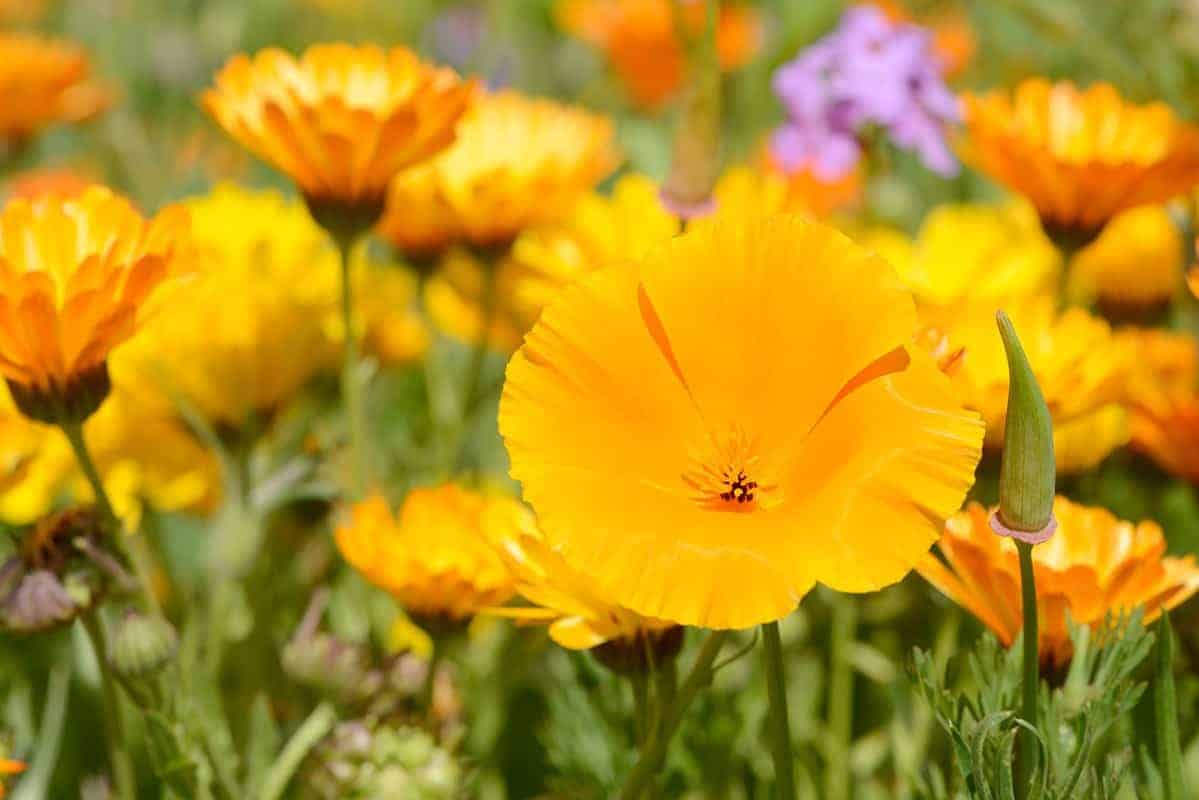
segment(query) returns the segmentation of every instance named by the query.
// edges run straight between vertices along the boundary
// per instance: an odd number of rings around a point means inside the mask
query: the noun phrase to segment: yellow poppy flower
[[[645,618],[610,601],[587,573],[573,568],[548,544],[538,528],[531,512],[516,503],[495,508],[485,516],[485,527],[514,578],[516,592],[533,605],[491,609],[490,613],[526,622],[547,624],[550,637],[562,647],[577,650],[591,649],[611,642],[636,643],[643,637],[655,635],[674,627],[674,623]]]
[[[642,258],[653,246],[678,234],[680,223],[660,202],[657,184],[640,174],[621,177],[609,197],[595,192],[580,200],[570,215],[560,222],[530,229],[521,234],[496,270],[491,290],[493,306],[487,341],[495,348],[511,351],[518,347],[525,333],[534,323],[544,307],[566,286],[596,268],[617,262]],[[476,341],[482,332],[487,274],[484,265],[463,250],[457,249],[448,254],[426,286],[426,306],[436,324],[451,335],[466,341]]]
[[[505,246],[525,228],[560,220],[617,165],[612,123],[605,118],[574,107],[504,91],[483,96],[462,122],[456,144],[434,160],[400,175],[392,184],[379,232],[400,250],[411,255],[438,253],[456,242],[482,247]]]
[[[1053,507],[1058,526],[1053,538],[1032,550],[1038,605],[1039,651],[1042,662],[1062,666],[1073,654],[1067,627],[1067,613],[1076,623],[1098,627],[1108,618],[1143,607],[1146,621],[1153,621],[1163,609],[1173,609],[1199,591],[1199,568],[1192,557],[1178,558],[1165,556],[1165,540],[1159,526],[1151,521],[1136,523],[1121,521],[1105,508],[1078,505],[1058,496]],[[944,561],[929,553],[917,569],[926,580],[989,627],[1005,646],[1010,646],[1023,626],[1018,557],[1012,538],[997,536],[990,528],[987,510],[975,503],[948,521],[938,547]]]
[[[491,505],[516,502],[509,498],[486,496],[449,483],[435,488],[417,488],[408,494],[396,519],[383,497],[376,495],[351,507],[347,520],[337,530],[335,536],[341,555],[369,581],[392,594],[411,615],[426,621],[433,619],[463,620],[488,607],[503,603],[513,595],[513,581],[482,527],[483,515]]]
[[[941,323],[946,314],[952,315],[962,304],[984,302],[995,304],[1007,298],[1033,295],[1056,287],[1063,260],[1058,251],[1042,232],[1034,210],[1022,201],[999,206],[976,204],[944,205],[933,209],[924,220],[915,239],[910,241],[867,230],[856,238],[885,256],[915,296],[923,317],[931,323]]]
[[[52,196],[32,200],[11,200],[0,213],[0,373],[6,378],[22,411],[41,419],[47,417],[38,406],[76,402],[76,395],[94,392],[102,397],[107,390],[106,361],[111,351],[131,337],[146,319],[146,299],[176,266],[177,255],[188,228],[187,212],[173,205],[148,222],[127,202],[103,188],[93,187],[76,198]]]
[[[107,107],[111,101],[111,92],[92,79],[90,60],[83,49],[69,42],[51,40],[29,35],[8,33],[0,35],[0,137],[16,143],[55,123],[80,121],[90,118]]]
[[[668,0],[559,0],[555,8],[558,25],[569,33],[603,50],[632,98],[638,105],[652,109],[661,106],[683,86],[686,73],[686,56],[674,5]],[[716,35],[717,54],[722,69],[730,71],[747,63],[759,49],[762,38],[762,23],[757,11],[747,5],[728,3],[719,8]],[[683,30],[693,36],[703,32],[706,4],[688,3],[681,6]]]
[[[918,328],[914,305],[885,262],[824,225],[794,215],[752,220],[717,220],[660,245],[638,264],[603,268],[570,286],[548,306],[508,366],[499,419],[513,468],[551,546],[575,569],[584,569],[611,601],[647,617],[712,628],[742,628],[788,615],[817,580],[843,591],[872,591],[901,579],[937,537],[934,519],[955,511],[971,483],[983,432],[976,416],[960,409],[947,380],[923,350],[906,347]]]
[[[204,448],[177,419],[139,393],[118,384],[112,395],[84,425],[84,435],[115,509],[127,529],[135,531],[145,505],[164,511],[207,512],[214,508],[220,493],[219,467],[213,454]],[[6,392],[0,389],[0,520],[13,526],[33,523],[65,502],[91,502],[92,492],[66,439],[56,430],[30,422],[16,410]]]
[[[964,96],[968,139],[966,157],[974,166],[1032,202],[1047,227],[1094,232],[1120,212],[1143,205],[1162,203],[1189,190],[1199,182],[1199,128],[1183,122],[1164,104],[1133,105],[1124,100],[1112,86],[1100,83],[1082,91],[1070,82],[1051,83],[1038,77],[1023,82],[1013,91]]]
[[[1070,270],[1071,294],[1082,303],[1097,302],[1101,308],[1116,315],[1143,313],[1166,305],[1182,283],[1183,261],[1183,236],[1163,206],[1144,206],[1118,214],[1105,228],[1097,239],[1074,256]]]
[[[1058,311],[1053,296],[1010,299],[1002,305],[1014,323],[1054,420],[1055,452],[1059,473],[1073,473],[1091,468],[1128,439],[1127,414],[1123,404],[1125,385],[1132,369],[1127,350],[1105,321],[1077,308]],[[965,351],[954,377],[967,406],[979,410],[987,424],[987,447],[997,450],[1002,447],[1008,388],[1007,363],[1001,341],[995,334],[995,304],[977,303],[959,306],[944,330],[952,343]]]
[[[388,184],[400,171],[427,159],[453,143],[455,127],[475,94],[473,83],[461,81],[451,69],[433,67],[402,46],[384,50],[374,45],[323,44],[310,47],[298,59],[278,49],[264,49],[252,58],[240,54],[233,57],[215,77],[215,86],[204,93],[201,101],[208,112],[234,139],[291,178],[312,204],[377,209],[381,204]]]

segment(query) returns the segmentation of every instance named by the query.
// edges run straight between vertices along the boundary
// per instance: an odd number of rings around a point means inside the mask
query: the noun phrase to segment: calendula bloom
[[[79,196],[88,188],[96,184],[73,170],[66,168],[39,168],[20,173],[8,181],[3,194],[5,200],[20,198],[29,200],[50,195],[69,197]]]
[[[215,87],[203,93],[202,102],[209,114],[242,145],[290,177],[313,205],[373,208],[380,206],[388,185],[398,172],[428,159],[453,143],[455,126],[474,98],[474,84],[461,81],[453,70],[433,67],[402,46],[384,50],[374,45],[323,44],[310,47],[298,59],[278,49],[266,49],[251,57],[235,55],[216,76]]]
[[[111,101],[111,93],[93,80],[89,58],[84,50],[71,43],[27,35],[8,33],[0,36],[0,136],[11,142],[19,142],[56,123],[83,121],[102,111]]]
[[[299,202],[289,202],[276,192],[251,192],[232,185],[220,185],[210,194],[184,203],[191,216],[198,266],[194,279],[177,289],[170,313],[157,314],[123,356],[121,361],[169,405],[182,402],[217,426],[237,430],[258,418],[265,422],[321,368],[335,360],[337,352],[321,322],[337,308],[337,261],[332,248]]]
[[[808,168],[785,171],[766,150],[756,166],[736,166],[729,169],[722,175],[714,190],[718,213],[740,210],[747,212],[762,214],[779,213],[805,213],[822,218],[856,203],[862,195],[862,176],[860,171],[852,171],[843,178],[825,181]]]
[[[1127,384],[1127,402],[1130,412],[1131,447],[1153,459],[1164,471],[1199,485],[1199,396],[1196,392],[1199,375],[1199,343],[1189,334],[1156,329],[1127,328],[1118,333],[1135,366],[1131,380]]]
[[[680,20],[676,19],[676,7],[670,0],[560,0],[556,6],[556,17],[562,29],[604,51],[634,102],[650,109],[660,107],[682,87],[686,74],[686,42],[680,40]],[[747,63],[759,49],[762,38],[762,23],[756,10],[744,4],[721,3],[718,13],[716,31],[716,49],[721,68],[729,72]],[[688,36],[697,36],[703,31],[706,20],[706,3],[688,3],[676,6],[682,12],[681,28]]]
[[[885,255],[914,294],[924,316],[933,323],[963,304],[984,302],[994,306],[1006,298],[1031,296],[1056,287],[1063,262],[1059,252],[1042,232],[1034,210],[1022,201],[1000,206],[976,204],[942,205],[930,212],[921,225],[917,235],[907,247],[887,245],[877,248]],[[869,235],[863,243],[874,245]]]
[[[935,519],[955,511],[971,482],[983,434],[977,416],[959,408],[948,381],[924,351],[908,345],[918,326],[914,304],[883,260],[824,225],[796,216],[719,219],[655,247],[640,263],[603,268],[567,288],[549,305],[508,365],[499,422],[515,476],[536,513],[547,541],[575,569],[585,570],[608,599],[645,617],[717,629],[746,627],[786,616],[816,581],[843,591],[870,591],[900,580],[937,537]]]
[[[89,413],[107,391],[106,361],[112,350],[130,338],[145,321],[147,298],[174,268],[188,229],[187,212],[174,205],[150,220],[144,219],[128,202],[103,188],[93,187],[77,197],[48,196],[31,201],[11,200],[0,213],[0,373],[6,378],[22,411],[44,421],[57,421],[67,407]]]
[[[1163,206],[1145,206],[1117,214],[1106,226],[1097,239],[1074,256],[1070,271],[1072,293],[1083,302],[1095,301],[1103,309],[1115,315],[1133,315],[1160,308],[1167,304],[1182,282],[1183,260],[1183,237],[1167,211]]]
[[[483,96],[462,122],[456,144],[431,162],[401,174],[392,184],[379,232],[401,251],[413,255],[437,253],[458,242],[484,247],[506,245],[525,228],[562,220],[584,196],[618,164],[610,120],[580,109],[504,91]]]
[[[1128,439],[1127,413],[1123,404],[1125,387],[1132,369],[1125,346],[1113,335],[1108,323],[1077,307],[1058,312],[1053,296],[1014,298],[1004,304],[1020,338],[1054,420],[1055,455],[1060,473],[1072,473],[1091,468]],[[961,305],[945,329],[951,341],[966,351],[954,376],[966,405],[981,412],[987,424],[987,447],[997,450],[1002,447],[1008,388],[1008,371],[1002,343],[995,333],[995,305],[981,303]]]
[[[26,763],[19,761],[5,758],[0,760],[0,779],[6,776],[16,775],[22,773],[26,768]],[[0,798],[3,798],[5,794],[5,789],[2,783],[0,783]]]
[[[674,627],[673,623],[645,618],[610,601],[587,573],[573,568],[548,544],[538,528],[532,513],[522,506],[516,504],[495,509],[485,517],[485,526],[514,578],[517,593],[532,605],[492,609],[491,613],[527,622],[547,624],[550,637],[562,647],[577,650],[591,649],[613,641],[635,642]]]
[[[972,165],[1033,203],[1047,228],[1094,232],[1122,211],[1145,205],[1162,203],[1191,189],[1199,180],[1199,128],[1181,121],[1168,106],[1158,103],[1137,106],[1126,102],[1111,85],[1099,83],[1083,90],[1068,82],[1052,83],[1038,77],[1024,81],[1012,92],[1000,91],[964,97],[968,135],[966,158]]]
[[[413,489],[407,496],[396,518],[383,497],[375,495],[351,507],[347,520],[336,529],[336,542],[344,558],[372,583],[393,595],[410,614],[419,618],[466,619],[482,609],[505,602],[513,593],[513,580],[483,530],[483,516],[492,505],[516,502],[510,498],[482,495],[451,483],[437,487]]]
[[[135,530],[145,507],[177,512],[208,512],[214,507],[220,492],[220,473],[215,457],[194,438],[179,419],[118,377],[118,384],[110,398],[84,425],[84,435],[118,516],[129,530]],[[92,491],[64,437],[52,428],[32,423],[19,413],[5,391],[0,388],[0,520],[11,525],[30,524],[49,513],[65,501],[76,503],[93,502]]]
[[[595,269],[619,261],[640,259],[655,245],[679,233],[680,223],[662,204],[656,183],[641,175],[627,175],[618,180],[610,196],[593,192],[579,201],[570,215],[561,222],[530,229],[520,235],[496,271],[487,341],[501,350],[515,350],[544,307],[566,286]],[[449,254],[426,286],[426,305],[436,324],[448,333],[466,341],[477,341],[483,329],[483,294],[486,284],[486,268],[468,253],[458,248]]]
[[[1079,505],[1059,496],[1053,505],[1058,528],[1052,539],[1032,550],[1037,595],[1039,640],[1038,647],[1042,662],[1062,666],[1073,654],[1067,627],[1067,615],[1077,623],[1098,628],[1108,619],[1143,608],[1146,622],[1154,620],[1164,609],[1173,609],[1199,591],[1199,568],[1192,557],[1178,558],[1164,556],[1166,544],[1160,527],[1152,521],[1124,522],[1104,508]],[[996,536],[990,527],[986,508],[972,503],[968,509],[947,521],[939,549],[944,561],[929,553],[917,569],[923,577],[989,627],[1006,647],[1011,645],[1023,625],[1018,556],[1013,540]]]

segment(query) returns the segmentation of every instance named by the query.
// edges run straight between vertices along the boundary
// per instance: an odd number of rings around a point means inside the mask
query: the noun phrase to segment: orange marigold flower
[[[215,85],[201,96],[205,109],[235,140],[292,178],[311,203],[370,208],[381,205],[388,183],[402,170],[427,159],[452,144],[456,124],[474,97],[474,84],[461,81],[454,71],[425,64],[410,50],[398,46],[387,51],[372,45],[324,44],[310,47],[297,59],[278,49],[267,49],[250,58],[240,54],[232,58],[216,76]]]
[[[637,642],[641,637],[657,634],[674,627],[674,623],[645,618],[610,601],[587,573],[573,568],[546,542],[530,510],[517,504],[507,504],[486,515],[485,525],[515,580],[516,592],[533,605],[490,609],[491,613],[527,622],[548,624],[550,637],[562,647],[578,650],[591,649],[609,642]]]
[[[0,213],[0,372],[7,380],[23,412],[22,396],[62,398],[81,385],[100,378],[106,385],[106,361],[110,352],[133,335],[145,318],[145,300],[176,266],[180,239],[187,234],[188,218],[182,207],[168,207],[152,220],[146,220],[125,200],[102,187],[92,187],[76,198],[51,196],[30,201],[19,199],[9,202]]]
[[[1129,350],[1135,368],[1127,389],[1132,447],[1150,458],[1167,472],[1199,485],[1199,397],[1196,392],[1199,369],[1199,344],[1191,335],[1158,329],[1128,328],[1118,334]]]
[[[1077,623],[1098,627],[1108,618],[1143,607],[1147,623],[1157,617],[1163,609],[1173,609],[1199,591],[1199,569],[1193,557],[1176,558],[1164,556],[1166,545],[1160,526],[1150,520],[1137,523],[1121,521],[1105,508],[1078,505],[1058,496],[1053,507],[1059,528],[1049,542],[1032,549],[1039,614],[1039,650],[1042,662],[1061,666],[1068,662],[1072,654],[1067,625],[1067,614]],[[967,510],[949,519],[938,547],[945,562],[928,553],[917,569],[924,578],[990,628],[1005,646],[1010,646],[1023,626],[1017,549],[1010,538],[996,536],[990,527],[988,510],[972,503]]]
[[[348,520],[336,530],[336,542],[344,558],[368,580],[393,595],[411,615],[428,619],[464,620],[484,608],[503,603],[513,595],[513,582],[504,564],[483,531],[482,517],[492,506],[517,502],[510,498],[480,494],[450,483],[434,488],[417,488],[408,494],[396,519],[383,497],[376,495],[351,507]]]
[[[23,198],[29,200],[48,195],[75,197],[82,194],[85,190],[97,183],[70,169],[64,168],[39,168],[20,173],[8,181],[5,194],[5,199]]]
[[[525,228],[564,219],[578,201],[615,168],[618,159],[613,142],[613,125],[607,118],[576,108],[505,91],[484,96],[461,123],[457,142],[435,160],[400,175],[393,183],[379,232],[397,248],[411,255],[436,253],[458,241],[485,248],[506,245]]]
[[[18,774],[22,773],[26,768],[26,764],[20,761],[9,759],[0,759],[0,777]],[[0,799],[5,796],[5,787],[0,783]]]
[[[682,29],[690,35],[699,35],[705,23],[706,4],[694,2],[676,4],[669,0],[559,0],[555,10],[558,23],[564,30],[604,51],[630,95],[637,104],[650,109],[661,106],[677,92],[684,82],[686,70],[684,43],[679,40],[680,21],[675,19],[675,5],[683,10]],[[717,21],[716,40],[718,59],[723,70],[731,71],[747,63],[758,51],[762,38],[762,22],[756,10],[743,4],[722,3]]]
[[[714,190],[719,214],[740,209],[759,214],[782,213],[807,213],[822,218],[856,204],[862,196],[862,173],[856,170],[844,177],[833,181],[822,180],[809,170],[785,173],[770,153],[768,148],[764,148],[756,166],[739,166],[728,169],[721,177]]]
[[[83,49],[71,43],[27,35],[9,33],[0,35],[0,137],[13,141],[20,141],[55,123],[83,121],[104,110],[111,102],[111,91],[92,80],[90,60]]]
[[[828,227],[798,216],[718,219],[655,247],[640,263],[603,268],[567,288],[547,307],[508,366],[499,423],[518,480],[549,542],[575,569],[585,569],[608,599],[643,616],[696,626],[740,629],[788,615],[816,581],[843,591],[872,591],[901,579],[937,537],[935,519],[954,512],[971,484],[983,434],[977,415],[961,410],[946,379],[923,349],[908,346],[918,328],[914,304],[883,260]]]
[[[1187,191],[1199,182],[1199,128],[1181,121],[1166,104],[1133,105],[1127,102],[1109,84],[1096,84],[1083,91],[1070,82],[1052,83],[1038,77],[1023,82],[1013,91],[964,96],[968,133],[966,160],[1010,189],[1027,197],[1036,207],[1046,227],[1092,233],[1121,211],[1144,205],[1161,203]]]

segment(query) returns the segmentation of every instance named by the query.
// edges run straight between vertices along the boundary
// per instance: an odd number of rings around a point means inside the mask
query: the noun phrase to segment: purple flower
[[[946,142],[945,129],[961,119],[957,99],[945,84],[929,32],[912,24],[891,22],[882,11],[872,6],[858,6],[846,12],[837,28],[777,70],[772,85],[787,111],[788,119],[774,134],[772,148],[780,164],[787,170],[811,169],[826,180],[842,177],[854,169],[861,155],[859,139],[865,127],[877,129],[897,146],[916,153],[926,167],[946,176],[957,172],[957,163]]]

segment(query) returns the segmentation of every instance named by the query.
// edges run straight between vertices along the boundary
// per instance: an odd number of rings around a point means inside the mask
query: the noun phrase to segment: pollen
[[[723,436],[709,436],[704,446],[691,453],[692,467],[682,474],[682,481],[694,492],[692,499],[703,507],[714,510],[749,511],[773,504],[765,502],[777,491],[777,486],[763,479],[764,466],[756,453],[757,445],[740,426],[735,426]]]

